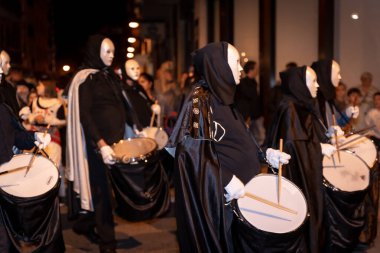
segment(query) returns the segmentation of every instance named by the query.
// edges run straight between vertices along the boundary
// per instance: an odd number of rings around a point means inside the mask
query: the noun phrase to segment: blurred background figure
[[[373,96],[374,107],[370,109],[365,117],[365,123],[367,127],[375,126],[371,132],[370,133],[371,137],[374,141],[378,149],[380,148],[380,92],[376,92]]]
[[[362,96],[361,107],[361,113],[365,116],[369,109],[373,108],[373,96],[376,92],[380,91],[372,84],[373,79],[373,75],[369,72],[363,72],[361,76],[360,77],[361,84],[356,87],[360,90]]]
[[[142,72],[138,80],[139,85],[143,88],[150,101],[153,102],[156,100],[155,96],[156,98],[154,87],[154,77],[149,74],[144,72],[143,74]]]
[[[347,98],[346,94],[347,88],[346,84],[342,82],[339,82],[338,87],[336,87],[335,106],[336,104],[337,109],[341,112],[343,112],[345,109],[347,105]]]

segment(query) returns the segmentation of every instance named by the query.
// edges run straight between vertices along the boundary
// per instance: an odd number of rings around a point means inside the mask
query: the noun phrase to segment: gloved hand
[[[283,164],[288,164],[288,163],[291,158],[292,157],[288,154],[284,152],[270,148],[269,147],[266,151],[266,157],[269,164],[273,167],[277,169],[278,169],[279,165],[279,161],[280,162]]]
[[[226,202],[230,202],[233,199],[237,199],[242,197],[245,195],[245,191],[244,184],[240,181],[242,180],[238,179],[234,174],[231,180],[225,188],[224,186],[224,188],[227,193],[225,194],[224,195],[226,199]]]
[[[347,116],[351,118],[351,117],[355,119],[358,118],[359,114],[360,111],[358,106],[349,106],[345,109],[347,110],[345,111]]]
[[[115,154],[113,150],[110,146],[107,145],[102,147],[101,146],[100,150],[102,157],[104,163],[110,165],[114,164],[115,162],[115,157],[114,159]]]
[[[157,115],[159,115],[161,112],[161,106],[157,104],[153,104],[152,106],[151,104],[151,108],[152,112],[153,112]]]
[[[22,120],[27,120],[29,116],[31,113],[30,107],[26,106],[24,107],[19,111],[19,115]]]
[[[332,157],[331,156],[335,151],[336,153],[336,147],[330,144],[324,143],[320,143],[322,152],[322,154],[328,157]]]
[[[46,133],[47,134],[40,132],[35,132],[34,136],[35,138],[35,144],[38,148],[43,149],[51,142],[51,138],[50,134]]]
[[[335,131],[338,138],[339,143],[345,142],[346,138],[344,136],[344,131],[339,127],[341,126],[335,125],[331,125],[328,130],[326,134],[326,136],[330,138],[332,144],[334,145],[336,142],[335,133]]]

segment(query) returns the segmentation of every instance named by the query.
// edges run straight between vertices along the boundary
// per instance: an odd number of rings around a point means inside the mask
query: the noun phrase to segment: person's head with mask
[[[97,35],[90,36],[85,47],[84,53],[84,57],[81,69],[87,68],[98,69],[104,69],[109,68],[112,64],[114,58],[115,48],[113,42],[108,38],[102,35]]]
[[[130,59],[126,61],[124,65],[125,69],[125,72],[126,76],[134,81],[136,81],[139,79],[141,72],[140,66],[138,62],[137,61],[133,59]]]
[[[218,42],[214,43],[211,43],[200,49],[198,49],[192,53],[195,71],[198,80],[203,80],[204,84],[203,85],[209,88],[213,94],[217,97],[220,102],[226,105],[230,105],[234,103],[234,97],[236,89],[236,85],[240,83],[241,72],[243,69],[240,63],[240,56],[238,50],[230,44],[226,42]]]
[[[8,75],[9,71],[11,67],[10,62],[11,60],[9,55],[6,51],[2,50],[0,50],[0,72],[4,75]]]

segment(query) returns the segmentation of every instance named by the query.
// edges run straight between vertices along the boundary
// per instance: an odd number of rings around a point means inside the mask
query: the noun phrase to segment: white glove
[[[19,115],[22,120],[27,120],[29,116],[31,113],[30,107],[26,106],[24,107],[19,111]]]
[[[227,193],[225,194],[224,195],[226,199],[226,202],[230,202],[233,199],[237,199],[243,197],[245,194],[245,189],[244,184],[240,181],[242,180],[238,179],[234,174],[231,180],[225,188],[224,186],[224,188]]]
[[[39,149],[43,149],[51,142],[51,138],[50,134],[46,133],[46,134],[41,132],[37,132],[34,134],[35,140],[35,144]]]
[[[345,142],[346,138],[344,137],[344,133],[340,126],[336,125],[331,125],[328,130],[326,134],[331,140],[331,142],[334,146],[335,142],[336,144],[335,131],[338,138],[339,143],[341,143]]]
[[[148,137],[148,135],[144,129],[141,131],[139,131],[136,127],[135,132],[137,137],[146,137],[144,138]]]
[[[345,110],[347,116],[351,118],[351,117],[355,119],[358,118],[359,114],[360,111],[358,106],[350,106],[346,108],[346,112]]]
[[[335,151],[336,153],[336,147],[330,144],[322,143],[320,143],[321,145],[322,154],[328,157],[332,157],[331,156]]]
[[[281,162],[281,164],[288,164],[288,163],[291,158],[292,157],[288,154],[284,152],[270,148],[269,147],[266,151],[266,157],[269,164],[273,167],[277,169],[278,169],[279,165],[279,162]]]
[[[152,112],[153,112],[157,115],[159,115],[161,112],[161,106],[157,104],[153,104],[152,106],[151,104],[151,108]]]
[[[102,147],[101,146],[100,150],[102,157],[104,163],[110,165],[114,164],[115,162],[115,157],[114,159],[115,154],[113,150],[110,146],[107,145]]]

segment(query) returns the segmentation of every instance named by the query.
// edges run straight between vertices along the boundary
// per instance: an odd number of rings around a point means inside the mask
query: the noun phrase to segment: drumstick
[[[337,153],[339,163],[341,162],[339,148],[339,142],[338,144],[339,140],[338,142],[337,130],[335,128],[334,130],[335,142]],[[333,125],[336,125],[336,120],[335,115],[336,114],[332,113]]]
[[[150,125],[151,129],[153,126],[155,116],[155,112],[153,111],[151,118]]]
[[[256,195],[246,192],[245,195],[246,196],[253,199],[268,205],[281,210],[297,215],[298,214],[297,211],[290,209],[281,205],[268,200],[260,197]]]
[[[361,134],[359,133],[365,132],[371,130],[377,126],[373,125],[368,127],[367,127],[360,130],[356,130],[358,131],[351,132],[347,134],[345,134],[345,137],[348,137],[355,134]]]
[[[15,172],[21,170],[25,169],[29,166],[22,166],[15,169],[6,171],[4,171],[0,172],[0,176],[6,174]]]
[[[282,169],[282,164],[279,159],[278,172],[278,188],[277,195],[278,199],[276,200],[278,200],[278,204],[280,203],[281,189],[281,185]],[[280,152],[282,152],[283,146],[283,140],[284,139],[280,138],[279,147]]]
[[[34,153],[26,169],[26,171],[24,176],[25,178],[28,173],[33,164],[37,154],[39,153],[40,149],[37,145],[33,151]],[[43,137],[45,137],[51,125],[49,124],[48,124],[44,132]]]
[[[362,138],[366,138],[366,134],[367,135],[369,134],[367,133],[363,135],[361,135],[352,139],[341,144],[340,146],[341,150],[343,146],[347,146],[349,144],[358,140]]]

